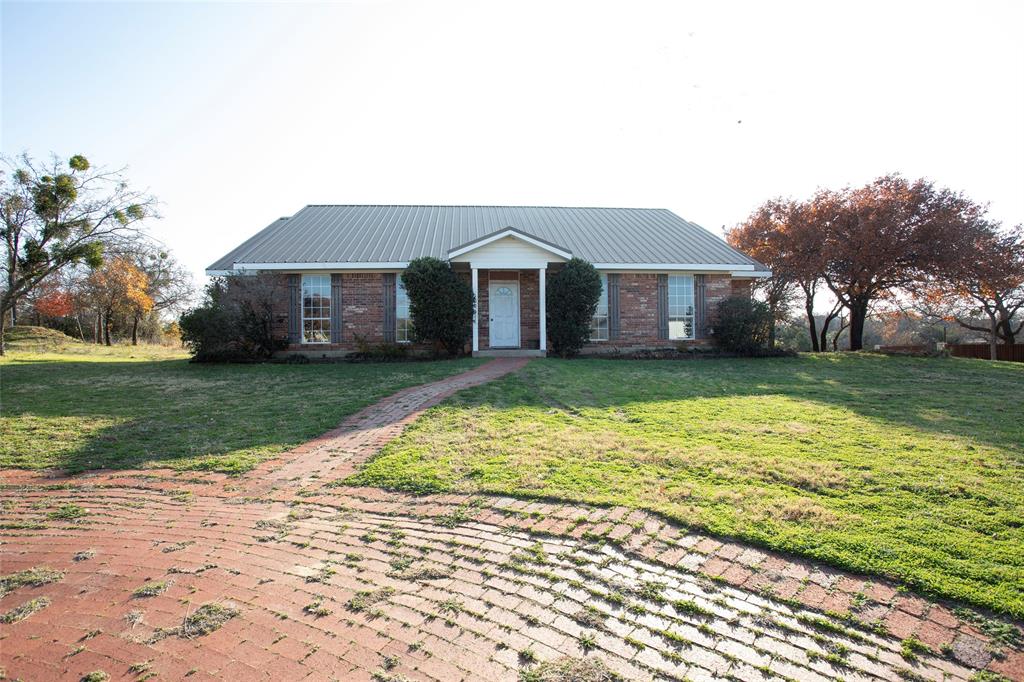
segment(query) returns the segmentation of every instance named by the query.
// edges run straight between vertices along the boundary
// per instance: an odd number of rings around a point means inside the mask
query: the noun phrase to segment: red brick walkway
[[[57,571],[45,585],[0,586],[0,613],[10,614],[26,603],[32,615],[0,626],[0,662],[9,680],[77,679],[101,670],[115,679],[326,680],[512,680],[566,657],[614,671],[624,679],[855,680],[967,680],[982,671],[1024,681],[1024,660],[1015,626],[919,599],[890,585],[687,531],[644,512],[489,497],[413,496],[336,484],[421,412],[461,388],[494,378],[521,366],[504,360],[427,386],[407,389],[350,418],[343,426],[239,479],[169,472],[125,472],[50,479],[12,471],[2,492],[3,575],[45,566]]]

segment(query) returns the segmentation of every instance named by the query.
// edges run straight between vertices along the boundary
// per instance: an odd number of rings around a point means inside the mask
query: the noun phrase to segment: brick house
[[[447,260],[471,284],[478,304],[471,340],[474,355],[542,355],[547,352],[545,280],[572,256],[590,261],[601,274],[603,290],[586,352],[599,353],[617,350],[672,346],[679,342],[707,343],[717,302],[734,294],[749,294],[752,279],[771,275],[763,265],[735,250],[703,228],[663,209],[463,206],[390,206],[310,205],[291,216],[276,221],[209,266],[208,276],[269,273],[279,277],[279,302],[275,309],[275,328],[288,342],[287,351],[317,356],[341,355],[356,350],[358,339],[371,343],[410,342],[409,305],[399,276],[410,260],[427,255]]]

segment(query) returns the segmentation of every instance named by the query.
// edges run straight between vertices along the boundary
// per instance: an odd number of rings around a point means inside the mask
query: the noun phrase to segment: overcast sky
[[[128,166],[131,180],[161,198],[163,218],[152,229],[203,282],[203,268],[266,224],[309,203],[508,204],[665,207],[720,234],[774,195],[806,196],[817,187],[861,183],[892,170],[932,179],[991,203],[992,216],[1011,224],[1024,220],[1024,2],[614,2],[366,2],[323,4],[70,4],[2,2],[2,151],[86,155],[95,165]]]

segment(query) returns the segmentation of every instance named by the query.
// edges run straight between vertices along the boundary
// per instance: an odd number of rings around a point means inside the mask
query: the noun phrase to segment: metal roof
[[[293,216],[277,220],[208,267],[210,273],[232,270],[238,264],[303,264],[353,264],[403,264],[421,255],[446,259],[449,251],[508,227],[565,248],[591,263],[632,265],[641,264],[709,265],[732,266],[745,270],[765,269],[756,261],[728,246],[725,242],[698,225],[685,220],[665,209],[509,206],[308,205]]]

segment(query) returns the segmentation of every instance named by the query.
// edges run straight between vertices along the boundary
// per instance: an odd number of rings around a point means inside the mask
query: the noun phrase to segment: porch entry
[[[519,281],[510,281],[495,280],[489,282],[488,295],[489,319],[489,344],[491,348],[516,348],[520,347],[519,290]]]

